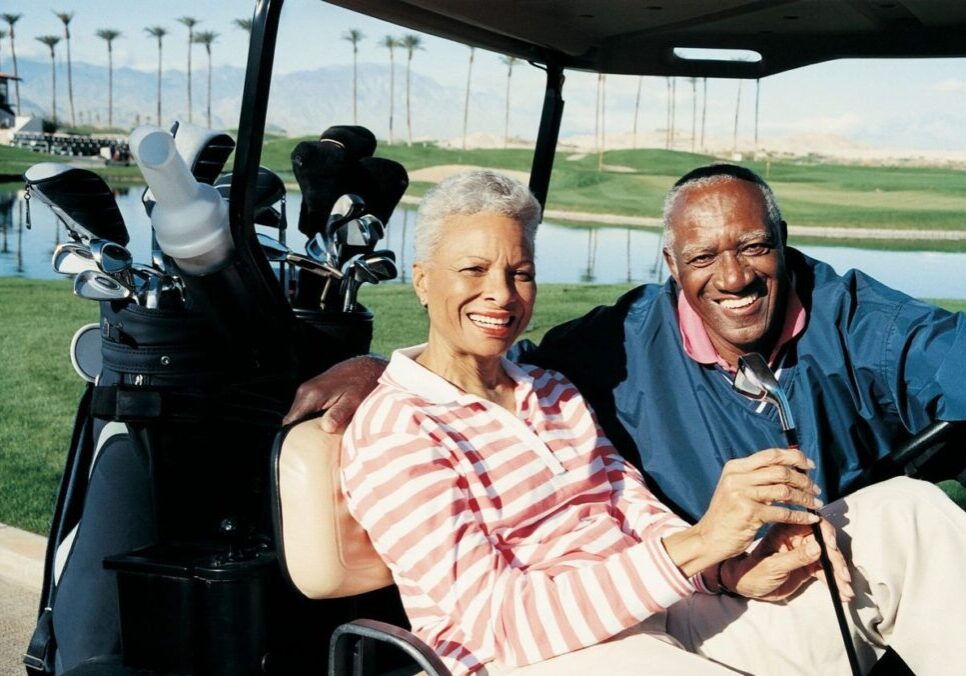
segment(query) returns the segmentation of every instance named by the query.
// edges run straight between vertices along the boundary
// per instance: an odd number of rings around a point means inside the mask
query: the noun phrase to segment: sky
[[[966,150],[966,59],[830,61],[761,80],[761,135],[833,134],[871,145],[929,150]],[[3,0],[3,12],[24,15],[16,25],[17,56],[48,59],[47,48],[35,39],[38,35],[63,35],[63,26],[52,11],[75,11],[72,27],[72,60],[103,64],[107,61],[105,43],[93,35],[98,28],[115,28],[123,34],[114,43],[114,66],[153,71],[157,65],[156,43],[143,32],[146,26],[162,25],[170,31],[164,41],[165,69],[186,69],[187,29],[175,19],[186,15],[200,19],[195,30],[213,30],[220,34],[213,46],[214,63],[244,68],[248,34],[234,25],[233,19],[251,16],[255,4],[249,0]],[[366,37],[360,45],[359,63],[388,63],[388,51],[376,44],[386,35],[401,36],[407,30],[315,0],[289,0],[284,4],[276,62],[278,73],[352,63],[351,46],[341,37],[348,29],[360,29]],[[449,86],[464,87],[469,55],[468,47],[423,34],[424,49],[414,56],[413,70]],[[572,72],[565,88],[567,129],[591,131],[593,124],[595,75]],[[609,75],[607,86],[607,131],[629,128],[639,78]],[[738,81],[709,80],[709,131],[730,134],[738,92]],[[473,74],[473,89],[501,96],[506,84],[506,71],[497,54],[477,51]],[[513,71],[513,97],[528,100],[534,108],[542,97],[543,74],[525,64]],[[656,125],[663,117],[668,95],[664,78],[643,78],[642,109]],[[749,134],[754,102],[754,83],[742,83],[741,134]],[[679,125],[690,126],[690,84],[678,80]],[[0,43],[3,71],[11,71],[9,38]],[[196,44],[193,63],[201,65],[205,54]]]

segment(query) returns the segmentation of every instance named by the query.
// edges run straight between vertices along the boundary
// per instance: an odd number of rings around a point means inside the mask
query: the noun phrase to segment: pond
[[[616,227],[583,228],[544,223],[540,228],[537,239],[538,280],[549,283],[639,283],[666,279],[667,274],[660,252],[659,233],[633,228]],[[801,246],[803,252],[832,264],[840,272],[857,266],[884,283],[917,297],[966,299],[966,254],[919,251],[890,251],[824,246]],[[21,191],[0,193],[0,275],[39,279],[58,278],[49,265],[53,247],[68,236],[48,207],[35,203],[30,211],[32,228],[26,229],[26,206]],[[129,247],[137,260],[150,261],[150,226],[140,202],[141,187],[117,190],[117,200],[131,236]],[[403,281],[408,280],[412,254],[415,214],[412,209],[399,208],[387,228],[387,238],[378,246],[396,251]],[[294,192],[289,196],[287,209],[290,219],[287,242],[296,251],[303,250],[305,238],[296,228],[301,196]],[[266,230],[267,234],[277,236],[277,231]]]

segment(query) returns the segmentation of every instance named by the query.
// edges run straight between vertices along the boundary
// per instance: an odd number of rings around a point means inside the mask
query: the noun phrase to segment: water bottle
[[[204,275],[221,269],[231,260],[233,249],[227,204],[214,187],[196,181],[177,149],[174,138],[168,131],[154,125],[143,125],[133,131],[129,140],[131,151],[156,201],[150,217],[161,249],[174,260],[183,272],[196,275]]]

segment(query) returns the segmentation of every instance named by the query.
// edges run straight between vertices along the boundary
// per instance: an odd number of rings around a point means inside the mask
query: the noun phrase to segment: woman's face
[[[456,354],[483,357],[498,357],[506,351],[526,327],[531,317],[536,294],[535,271],[532,251],[525,240],[523,226],[515,219],[499,214],[485,212],[472,215],[453,215],[441,225],[443,236],[428,258],[413,265],[413,284],[420,301],[427,306],[430,323],[430,343]]]

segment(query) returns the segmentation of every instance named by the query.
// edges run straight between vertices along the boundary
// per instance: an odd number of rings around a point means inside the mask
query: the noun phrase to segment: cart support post
[[[531,170],[529,187],[542,206],[545,207],[561,122],[564,103],[562,92],[564,81],[563,69],[553,61],[548,59],[546,67],[547,82],[542,113]]]

